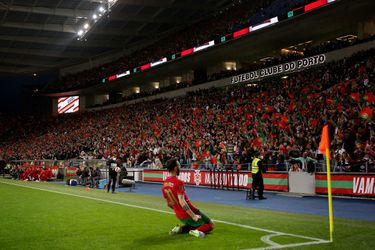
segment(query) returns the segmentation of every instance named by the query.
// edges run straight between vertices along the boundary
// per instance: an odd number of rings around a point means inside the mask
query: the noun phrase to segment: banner
[[[186,184],[200,186],[215,186],[226,187],[233,188],[231,187],[251,188],[252,178],[251,172],[245,171],[238,172],[224,171],[220,171],[194,170],[181,170],[180,175],[177,177],[181,180]],[[279,174],[267,173],[263,175],[264,177],[264,185],[266,190],[288,191],[288,174]],[[143,173],[144,177],[144,181],[157,182],[163,182],[169,175],[169,171],[159,170],[147,170],[145,169]]]
[[[206,49],[215,45],[215,41],[213,40],[211,41],[210,41],[200,46],[196,47],[193,48],[194,53],[202,50]]]
[[[125,76],[130,75],[130,71],[128,70],[120,74],[118,74],[116,75],[117,79],[118,79]]]
[[[337,195],[363,196],[375,196],[375,174],[362,174],[364,175],[359,174],[355,175],[349,174],[331,174],[332,184],[332,194]],[[325,174],[316,174],[315,178],[316,182],[316,193],[327,194],[327,180]]]
[[[326,55],[324,54],[314,56],[282,64],[254,71],[231,77],[231,84],[237,84],[255,80],[260,80],[264,78],[273,76],[279,74],[286,73],[290,73],[301,69],[310,67],[325,63],[326,59]]]
[[[79,168],[72,167],[68,167],[66,168],[66,172],[65,176],[69,177],[76,176],[76,172],[78,169]]]
[[[278,17],[274,17],[272,18],[267,20],[260,24],[254,25],[249,27],[249,31],[252,32],[256,31],[257,30],[262,29],[273,24],[277,23],[278,21]]]
[[[167,62],[167,58],[165,57],[159,60],[160,61],[153,62],[151,63],[151,67],[154,67],[162,64],[166,62]]]

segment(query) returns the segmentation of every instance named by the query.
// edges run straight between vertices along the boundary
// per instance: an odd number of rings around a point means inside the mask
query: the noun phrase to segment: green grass
[[[179,249],[244,249],[264,247],[270,246],[260,240],[270,233],[217,222],[215,230],[204,239],[200,239],[187,235],[168,236],[168,231],[179,222],[172,214],[121,205],[128,204],[171,212],[167,207],[162,197],[158,197],[127,193],[108,194],[102,190],[85,190],[81,188],[63,186],[47,183],[22,182],[0,179],[0,249]],[[208,203],[196,202],[195,204],[205,213],[213,219],[281,232],[323,239],[327,239],[328,235],[327,217],[287,213]],[[334,243],[297,247],[293,249],[375,249],[373,234],[375,230],[375,223],[363,221],[335,219]],[[274,242],[281,244],[292,244],[310,241],[305,239],[284,235],[271,238]],[[8,184],[13,184],[53,191],[49,192],[17,186]],[[90,199],[75,196],[92,197]],[[61,194],[67,193],[72,195]]]

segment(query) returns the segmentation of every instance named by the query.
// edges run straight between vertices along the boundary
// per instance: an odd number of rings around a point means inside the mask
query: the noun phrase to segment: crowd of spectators
[[[87,70],[77,73],[66,75],[58,82],[49,85],[47,91],[60,91],[87,87],[100,83],[103,79],[115,74],[121,73],[125,70],[132,69],[150,62],[157,61],[166,56],[174,54],[194,47],[215,39],[220,39],[220,37],[247,26],[260,23],[270,18],[284,13],[297,6],[301,6],[310,1],[302,0],[243,0],[233,1],[232,6],[229,6],[205,20],[200,21],[178,32],[171,34],[150,46],[141,49],[112,62]]]
[[[364,52],[360,52],[348,58],[289,75],[288,79],[273,78],[261,81],[255,86],[250,87],[246,85],[230,86],[224,89],[211,89],[192,93],[180,98],[146,102],[110,109],[63,116],[56,118],[46,118],[30,117],[16,121],[12,128],[0,138],[0,153],[5,160],[18,159],[66,159],[79,156],[82,151],[98,159],[119,158],[129,166],[146,165],[160,166],[159,161],[163,164],[170,156],[178,157],[183,165],[198,167],[235,166],[249,163],[254,151],[260,151],[267,162],[285,170],[285,161],[302,157],[316,159],[322,126],[326,124],[330,124],[331,150],[335,160],[345,171],[352,164],[359,161],[375,162],[374,120],[372,114],[374,106],[375,49]]]
[[[123,97],[122,100],[123,102],[146,97],[173,90],[185,88],[200,84],[205,83],[240,74],[284,63],[304,58],[310,56],[321,54],[340,49],[354,45],[372,40],[375,38],[374,36],[364,39],[358,39],[356,38],[348,40],[338,40],[326,41],[316,45],[305,48],[303,52],[291,52],[287,54],[282,54],[278,56],[273,57],[266,61],[262,62],[258,62],[248,65],[237,70],[225,70],[208,75],[207,79],[201,80],[195,80],[191,82],[182,82],[177,84],[173,84],[157,89],[150,91],[144,91]],[[115,104],[109,101],[97,106],[103,106],[111,104]]]

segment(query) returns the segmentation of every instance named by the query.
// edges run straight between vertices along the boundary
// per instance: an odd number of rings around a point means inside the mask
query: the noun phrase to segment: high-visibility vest
[[[252,171],[251,169],[252,174],[254,174],[258,173],[259,169],[258,162],[262,159],[257,158],[253,158],[255,159],[252,161],[252,169],[251,167]]]

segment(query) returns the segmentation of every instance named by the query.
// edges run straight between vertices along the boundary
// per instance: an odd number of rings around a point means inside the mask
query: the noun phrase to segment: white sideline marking
[[[238,227],[244,228],[270,233],[270,235],[263,236],[261,239],[264,243],[271,245],[272,246],[259,248],[243,249],[246,250],[257,250],[280,249],[290,247],[312,245],[330,243],[330,241],[301,235],[287,233],[270,230],[237,223],[229,222],[215,219],[213,221],[221,223]],[[52,190],[45,189],[41,188],[28,186],[19,184],[0,181],[0,183],[4,184],[17,186],[25,188],[33,189],[43,191],[65,195],[93,200],[110,203],[118,205],[136,208],[157,212],[171,214],[175,213],[163,210],[146,207],[130,204],[124,203],[108,200],[87,196],[80,195]],[[313,242],[296,243],[294,244],[281,245],[270,240],[270,238],[276,236],[288,236],[310,240]]]
[[[71,196],[88,199],[99,201],[106,202],[119,205],[148,210],[158,212],[171,214],[175,214],[172,212],[151,208],[134,205],[130,204],[124,203],[108,200],[92,197],[79,195],[75,194],[62,192],[58,191],[45,189],[41,188],[28,186],[19,184],[3,182],[1,180],[0,183],[17,186],[27,188],[43,191],[49,192],[66,195]]]
[[[262,237],[261,238],[262,241],[272,246],[280,246],[280,244],[274,242],[270,239],[274,236],[279,236],[282,234],[269,234],[271,235],[266,235]]]
[[[311,245],[324,244],[331,243],[330,241],[324,240],[320,240],[322,241],[317,241],[309,242],[299,243],[283,245],[278,245],[267,247],[256,248],[244,249],[241,250],[263,250],[276,249],[280,249],[292,247],[304,246]]]

